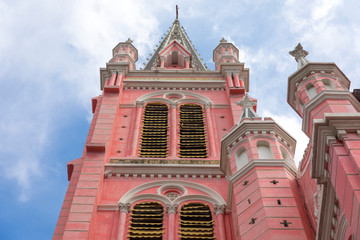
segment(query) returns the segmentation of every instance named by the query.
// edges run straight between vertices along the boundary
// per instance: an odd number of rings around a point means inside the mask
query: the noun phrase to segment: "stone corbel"
[[[169,213],[177,213],[178,205],[179,204],[166,204],[166,212]]]
[[[222,214],[224,214],[226,207],[226,205],[221,205],[215,204],[214,207],[214,211],[215,215]]]
[[[129,203],[120,203],[118,204],[120,212],[124,212],[128,214],[130,210],[131,204]]]

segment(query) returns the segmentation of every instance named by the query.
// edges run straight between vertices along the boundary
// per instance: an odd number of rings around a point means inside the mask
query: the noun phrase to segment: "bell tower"
[[[69,185],[55,230],[53,239],[166,239],[170,240],[187,239],[219,240],[254,239],[314,239],[314,233],[308,220],[296,178],[296,173],[293,156],[297,142],[271,118],[261,118],[256,112],[257,100],[249,96],[249,69],[240,61],[239,50],[223,38],[213,52],[215,70],[209,70],[203,62],[180,23],[177,12],[175,20],[157,46],[143,69],[136,69],[137,50],[130,39],[117,45],[113,50],[113,57],[100,72],[100,85],[102,94],[92,99],[93,118],[82,156],[68,163],[68,173]]]

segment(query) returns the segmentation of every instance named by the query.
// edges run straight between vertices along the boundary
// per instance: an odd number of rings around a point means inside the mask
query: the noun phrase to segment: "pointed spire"
[[[242,117],[241,115],[240,121],[244,118],[249,118],[251,119],[259,117],[256,113],[253,108],[256,104],[254,101],[252,101],[248,95],[248,93],[247,92],[243,99],[239,102],[238,100],[236,103],[236,104],[241,106],[243,107],[242,111],[243,109]]]
[[[176,6],[176,18],[166,35],[165,32],[165,37],[161,37],[161,40],[157,48],[151,58],[147,63],[144,70],[151,70],[154,66],[154,64],[158,61],[159,53],[171,43],[175,40],[189,52],[191,53],[191,65],[194,70],[206,71],[207,69],[205,65],[200,58],[199,54],[196,51],[191,41],[188,37],[184,29],[180,24],[178,17],[178,6]]]
[[[304,66],[308,63],[310,62],[310,61],[306,59],[307,54],[308,56],[308,51],[304,50],[301,44],[302,43],[298,43],[298,44],[293,51],[290,51],[289,54],[294,57],[298,64],[298,69],[302,68]]]

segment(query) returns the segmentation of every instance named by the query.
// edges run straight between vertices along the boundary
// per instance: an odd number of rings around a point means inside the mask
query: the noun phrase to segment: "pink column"
[[[116,77],[116,70],[110,70],[111,74],[111,79],[110,77],[109,84],[110,86],[114,86]]]
[[[118,72],[118,75],[116,80],[115,83],[116,86],[120,86],[121,80],[122,82],[123,72]]]
[[[130,209],[131,204],[129,203],[119,203],[120,213],[119,221],[118,225],[118,229],[117,240],[124,240],[127,238],[123,235],[125,235],[125,229],[127,217]]]
[[[242,79],[240,79],[240,87],[242,88],[246,87],[244,85],[244,80]]]
[[[177,112],[177,106],[174,104],[172,104],[171,107],[171,132],[170,136],[171,144],[170,142],[171,150],[170,155],[172,158],[176,158],[177,156],[177,145],[178,141],[177,126],[177,120],[176,116]]]
[[[218,225],[219,233],[219,239],[224,240],[228,239],[226,237],[225,231],[224,216],[225,205],[215,205],[214,207],[214,211],[216,215],[217,227]]]
[[[160,57],[161,63],[160,67],[163,68],[164,68],[165,64],[165,62],[166,58],[164,57]]]
[[[176,204],[166,204],[166,208],[168,215],[168,240],[174,240],[175,238],[175,216],[177,211],[178,205]]]
[[[190,66],[190,57],[185,57],[184,61],[185,59],[185,67],[187,70]]]
[[[143,105],[145,103],[137,101],[136,104],[136,116],[134,128],[133,135],[132,153],[132,156],[136,157],[138,155],[137,153],[138,147],[137,149],[139,138],[138,134],[139,136],[140,123],[142,115]]]
[[[227,240],[232,240],[232,238],[231,225],[230,225],[231,223],[229,218],[229,214],[228,211],[225,215],[225,224],[226,236]]]
[[[210,110],[211,104],[212,103],[209,103],[205,105],[206,119],[207,123],[208,139],[210,143],[209,142],[210,147],[210,151],[209,156],[215,156],[216,154],[215,143],[214,132],[212,120],[211,113],[211,108]]]
[[[231,75],[227,75],[227,80],[229,88],[235,87],[233,85],[232,75],[231,77]]]
[[[239,76],[236,74],[234,74],[234,79],[235,87],[239,88],[240,87]]]

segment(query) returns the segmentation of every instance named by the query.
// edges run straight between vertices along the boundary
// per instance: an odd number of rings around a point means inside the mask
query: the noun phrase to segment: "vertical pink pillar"
[[[120,86],[121,80],[122,82],[123,72],[118,72],[118,75],[116,80],[115,83],[116,86]]]
[[[226,237],[225,228],[224,219],[224,215],[225,205],[215,205],[214,207],[214,211],[216,216],[216,220],[219,231],[219,237],[218,239],[224,240],[228,239]]]
[[[246,87],[244,85],[244,80],[242,79],[240,79],[240,87],[242,88]]]
[[[134,128],[133,135],[132,153],[132,156],[137,156],[137,147],[139,138],[138,134],[139,135],[140,124],[142,113],[144,103],[139,101],[137,101],[136,104],[136,116]]]
[[[160,67],[163,68],[164,68],[165,64],[165,62],[166,58],[164,57],[160,57],[161,62]]]
[[[177,120],[176,115],[177,111],[176,104],[171,104],[171,136],[170,134],[171,140],[171,145],[170,143],[171,149],[170,155],[172,158],[176,158],[177,156],[177,145],[178,141],[177,126]]]
[[[190,66],[190,57],[185,57],[185,67],[187,70]]]
[[[127,238],[125,236],[124,238],[125,232],[126,221],[127,219],[128,213],[130,209],[130,203],[119,203],[120,213],[119,221],[118,226],[117,240],[123,240]]]
[[[210,151],[209,156],[215,156],[216,154],[215,143],[214,132],[212,120],[211,113],[211,103],[209,103],[205,105],[206,119],[207,123],[208,139],[210,143]]]
[[[111,74],[111,79],[110,77],[109,84],[110,86],[114,86],[116,77],[116,70],[110,70]]]
[[[232,240],[232,238],[231,225],[229,224],[233,224],[230,222],[229,216],[229,213],[226,213],[224,217],[225,217],[225,224],[226,236],[227,240]]]
[[[168,240],[175,240],[175,216],[177,211],[178,205],[176,204],[166,204],[166,208],[168,215]]]
[[[240,87],[239,76],[236,74],[234,74],[234,79],[235,87],[239,88]]]
[[[233,85],[233,82],[231,74],[229,75],[227,75],[227,79],[229,88],[235,87]]]

